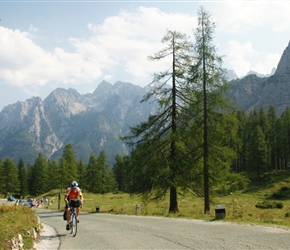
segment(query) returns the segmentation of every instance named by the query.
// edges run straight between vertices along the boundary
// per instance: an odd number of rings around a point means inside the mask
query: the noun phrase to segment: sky
[[[251,70],[266,75],[271,73],[272,69],[277,67],[280,59],[289,42],[290,34],[290,24],[289,20],[290,6],[290,1],[285,0],[261,1],[241,1],[237,0],[221,1],[161,1],[117,1],[100,1],[32,0],[28,1],[0,0],[0,112],[5,106],[37,96],[43,100],[56,88],[75,89],[81,94],[92,93],[103,80],[113,84],[117,81],[128,82],[145,87],[153,80],[153,74],[167,69],[166,62],[148,60],[148,56],[152,56],[167,46],[161,42],[168,30],[184,33],[194,42],[194,32],[197,26],[198,11],[201,6],[211,15],[211,19],[216,25],[213,43],[217,49],[217,54],[223,57],[223,68],[234,70],[239,77],[243,77]]]

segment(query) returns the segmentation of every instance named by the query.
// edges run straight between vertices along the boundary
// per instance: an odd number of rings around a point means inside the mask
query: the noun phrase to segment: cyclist
[[[79,217],[80,207],[83,203],[83,196],[81,190],[78,186],[78,183],[75,181],[73,181],[70,187],[66,189],[66,193],[64,199],[64,200],[66,203],[66,208],[65,206],[66,214],[66,219],[67,221],[66,230],[68,230],[70,229],[69,225],[70,219],[70,207],[75,207],[76,209],[77,222],[79,222],[78,215]],[[80,197],[80,199],[77,198]]]

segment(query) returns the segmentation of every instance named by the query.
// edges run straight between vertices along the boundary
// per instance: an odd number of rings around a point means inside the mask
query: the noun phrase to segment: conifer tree
[[[282,157],[283,169],[286,170],[289,168],[290,168],[290,109],[288,106],[284,111],[281,116],[281,124],[282,128],[280,132],[280,135],[278,139],[280,142],[282,149],[281,148],[282,153]]]
[[[77,162],[74,150],[72,144],[68,143],[70,144],[66,144],[65,148],[64,148],[62,156],[60,159],[60,170],[59,172],[61,180],[61,191],[64,187],[66,189],[70,184],[73,180],[78,181],[77,178],[78,177],[77,172]]]
[[[59,171],[60,171],[60,167],[57,161],[55,160],[48,162],[48,178],[47,189],[50,190],[60,188],[61,184],[60,176]]]
[[[48,161],[42,153],[39,153],[34,165],[31,169],[30,183],[31,187],[29,191],[31,195],[37,195],[42,194],[48,191],[48,185],[47,187],[48,177]]]
[[[198,152],[200,147],[196,147],[196,155],[202,156],[202,159],[197,156],[196,163],[202,163],[204,201],[204,213],[207,214],[210,212],[210,188],[215,184],[222,180],[223,176],[229,172],[229,168],[235,156],[234,151],[228,145],[235,144],[237,127],[237,123],[230,109],[232,103],[224,96],[228,86],[225,75],[225,71],[222,67],[222,58],[218,56],[213,42],[215,27],[215,23],[211,21],[211,16],[202,6],[198,12],[198,26],[195,32],[194,57],[194,63],[190,70],[190,82],[189,91],[191,92],[192,100],[191,107],[195,113],[193,131],[193,137],[201,134],[198,131],[202,130],[202,138],[193,138],[193,140],[202,142],[202,153]]]
[[[237,157],[233,165],[233,171],[238,172],[244,172],[246,169],[245,170],[246,153],[247,137],[247,133],[246,126],[248,122],[248,116],[244,110],[237,110],[236,115],[236,117],[238,121],[237,141],[237,147],[235,148],[237,155]]]
[[[249,170],[256,173],[259,178],[263,172],[264,173],[265,169],[267,169],[267,146],[265,140],[265,136],[260,126],[256,125],[250,134],[250,139],[247,150],[247,165],[249,166]]]
[[[73,147],[71,143],[70,143],[65,146],[62,156],[66,162],[68,170],[69,170],[67,174],[69,176],[70,180],[70,182],[77,179],[77,161]]]
[[[275,170],[278,170],[279,168],[280,162],[279,164],[278,151],[279,146],[278,133],[277,124],[278,118],[276,108],[272,105],[270,105],[267,113],[269,118],[270,128],[267,135],[269,148],[270,166]]]
[[[94,193],[99,193],[100,191],[100,187],[102,183],[102,174],[99,168],[99,164],[97,156],[93,153],[90,154],[89,162],[87,168],[86,183],[88,191]]]
[[[2,167],[0,169],[0,175],[1,191],[4,195],[4,197],[8,197],[6,196],[10,193],[18,193],[19,191],[19,187],[18,170],[16,166],[16,165],[11,158],[6,158],[3,163]]]
[[[108,162],[108,158],[105,151],[103,150],[101,150],[99,155],[98,158],[98,167],[102,177],[101,179],[100,192],[103,194],[107,192],[114,191],[115,191],[117,183],[116,184],[114,172],[109,167]]]
[[[28,178],[26,168],[24,162],[21,157],[18,166],[18,172],[20,187],[20,196],[22,196],[24,198],[28,193]]]
[[[77,172],[78,178],[77,177],[78,181],[78,182],[82,189],[86,189],[87,188],[86,183],[87,167],[87,166],[83,160],[81,159],[78,164],[77,166],[78,174]]]
[[[143,173],[143,175],[137,174],[135,179],[131,179],[130,185],[135,187],[135,192],[145,195],[151,195],[155,198],[161,198],[168,189],[170,194],[169,213],[175,213],[179,211],[177,197],[177,189],[180,184],[180,176],[183,170],[180,164],[178,145],[179,124],[181,124],[179,118],[184,105],[188,100],[185,94],[187,73],[190,62],[190,50],[192,46],[185,35],[175,31],[168,31],[166,35],[162,38],[162,43],[166,44],[164,49],[154,55],[149,57],[150,60],[163,60],[166,62],[171,61],[170,66],[164,71],[154,75],[152,83],[152,88],[144,98],[143,101],[156,100],[159,107],[156,114],[149,117],[148,120],[131,129],[131,135],[122,138],[130,145],[137,146],[132,155],[133,161],[136,165],[131,165],[131,171],[135,173]]]
[[[125,155],[126,156],[116,155],[115,158],[115,162],[113,168],[113,170],[115,174],[116,180],[118,184],[118,190],[123,192],[127,192],[128,191],[127,186],[127,180],[130,178],[127,175],[128,172],[125,170],[127,170],[130,163],[130,159],[129,156]]]

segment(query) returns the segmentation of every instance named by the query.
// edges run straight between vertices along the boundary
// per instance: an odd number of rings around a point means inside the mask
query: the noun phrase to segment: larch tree
[[[183,171],[180,161],[178,145],[179,139],[179,126],[182,122],[179,120],[183,109],[184,103],[188,102],[185,89],[188,67],[191,61],[190,52],[192,45],[188,40],[187,35],[174,31],[168,31],[166,35],[162,38],[162,43],[166,44],[165,48],[154,55],[149,57],[150,60],[155,61],[162,60],[167,67],[164,71],[154,75],[151,89],[144,98],[143,101],[157,101],[158,107],[156,114],[149,116],[148,120],[131,129],[131,135],[122,138],[129,144],[136,146],[131,155],[133,157],[130,171],[135,173],[131,180],[131,186],[135,186],[135,191],[147,196],[151,194],[156,198],[161,198],[169,189],[169,213],[175,213],[179,211],[177,197],[177,189],[182,182],[180,179]]]
[[[230,100],[225,97],[225,93],[228,87],[225,75],[225,71],[222,67],[222,57],[217,54],[217,50],[213,42],[216,24],[211,20],[211,16],[202,6],[198,12],[198,25],[195,31],[195,41],[193,51],[194,62],[190,69],[189,78],[190,87],[188,88],[192,93],[192,102],[191,106],[195,114],[193,123],[194,125],[191,130],[194,137],[200,135],[199,139],[193,138],[197,144],[194,154],[200,156],[195,159],[198,163],[203,165],[201,172],[203,173],[204,214],[210,213],[210,191],[212,186],[219,184],[224,176],[228,173],[236,152],[226,145],[236,144],[235,139],[237,128],[237,121],[232,113]],[[202,153],[199,152],[202,147]]]

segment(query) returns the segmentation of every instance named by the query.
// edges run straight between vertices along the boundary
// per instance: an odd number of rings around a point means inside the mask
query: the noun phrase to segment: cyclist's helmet
[[[74,180],[71,184],[71,186],[75,188],[78,187],[78,183],[75,181]]]

